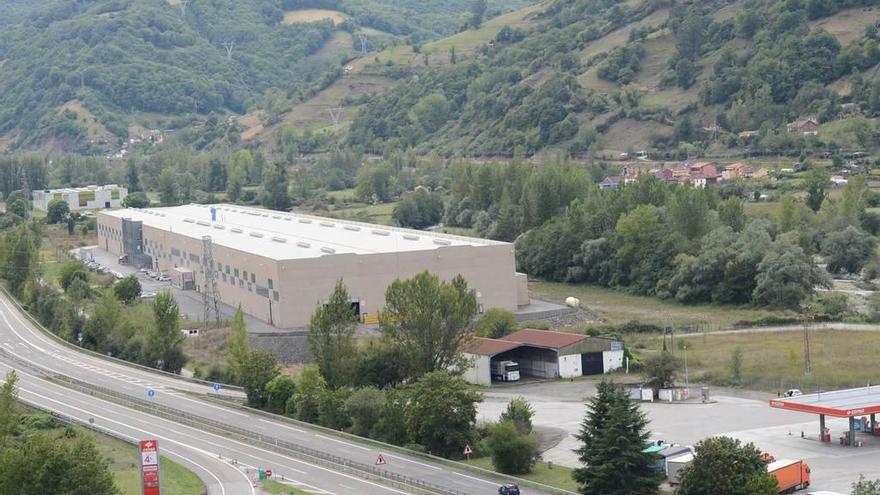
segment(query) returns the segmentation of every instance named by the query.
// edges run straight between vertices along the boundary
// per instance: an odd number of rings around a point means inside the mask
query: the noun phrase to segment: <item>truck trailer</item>
[[[801,460],[775,460],[767,465],[767,472],[777,480],[779,493],[789,493],[806,488],[810,485],[810,475],[811,471],[809,466]]]

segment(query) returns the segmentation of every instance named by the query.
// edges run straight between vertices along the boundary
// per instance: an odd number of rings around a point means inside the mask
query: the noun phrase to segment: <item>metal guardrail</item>
[[[214,382],[184,376],[135,363],[111,356],[105,355],[76,345],[58,336],[45,327],[29,312],[23,308],[20,302],[10,293],[6,287],[0,284],[0,289],[20,312],[39,330],[44,334],[58,343],[76,351],[88,354],[92,356],[118,364],[134,368],[141,370],[159,374],[208,387],[212,386]],[[244,392],[243,387],[226,384],[222,384],[224,389],[240,392]]]
[[[423,459],[427,461],[464,471],[468,471],[499,480],[499,483],[512,482],[522,486],[538,489],[550,494],[559,495],[581,495],[578,493],[534,481],[503,474],[477,466],[409,449],[370,438],[360,436],[302,421],[286,416],[280,415],[257,409],[239,403],[231,404],[219,398],[210,395],[202,400],[213,401],[258,415],[266,417],[280,423],[286,423],[300,427],[319,431],[324,433],[375,447],[384,451],[397,453]]]
[[[166,406],[152,403],[143,399],[137,399],[115,391],[83,382],[71,377],[53,374],[47,377],[65,386],[89,395],[100,398],[159,417],[228,437],[235,436],[252,444],[256,444],[273,449],[283,454],[293,454],[315,463],[329,467],[335,471],[354,475],[364,479],[381,482],[396,488],[416,490],[419,495],[468,495],[464,493],[443,487],[421,480],[389,471],[300,445],[249,431],[232,425],[195,415]],[[12,356],[14,360],[19,361],[16,357]]]

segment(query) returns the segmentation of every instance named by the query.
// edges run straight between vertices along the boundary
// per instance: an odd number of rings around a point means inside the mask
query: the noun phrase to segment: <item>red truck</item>
[[[811,471],[809,466],[801,460],[776,460],[767,464],[767,472],[777,480],[779,493],[789,493],[806,488],[810,485],[811,480],[810,475]]]

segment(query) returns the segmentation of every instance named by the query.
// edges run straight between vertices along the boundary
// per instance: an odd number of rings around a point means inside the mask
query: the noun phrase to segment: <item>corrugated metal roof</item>
[[[588,338],[586,335],[582,335],[570,333],[530,329],[523,329],[501,338],[502,340],[543,347],[557,349],[564,348],[582,341]]]
[[[223,204],[209,205],[189,205],[161,208],[105,210],[99,214],[141,221],[143,225],[201,240],[203,236],[210,235],[214,244],[278,260],[312,258],[325,255],[346,254],[398,253],[439,249],[448,246],[471,246],[476,247],[508,244],[491,240],[383,226]]]
[[[521,344],[517,342],[511,342],[503,340],[477,337],[467,344],[461,352],[478,355],[493,356],[521,346]]]

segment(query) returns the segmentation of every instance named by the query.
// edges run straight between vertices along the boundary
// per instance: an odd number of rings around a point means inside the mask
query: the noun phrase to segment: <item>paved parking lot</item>
[[[880,438],[863,435],[859,436],[866,444],[860,448],[845,448],[836,443],[826,444],[818,442],[818,416],[769,408],[770,394],[719,390],[712,392],[712,404],[694,403],[682,404],[644,403],[642,407],[651,421],[652,439],[691,446],[707,436],[727,435],[755,445],[779,458],[805,459],[813,469],[813,489],[848,493],[852,482],[861,474],[880,478]],[[535,410],[534,424],[540,428],[565,430],[566,434],[561,442],[543,454],[543,459],[559,464],[573,467],[578,465],[576,455],[571,451],[579,445],[573,436],[579,430],[585,411],[584,399],[595,394],[595,383],[590,381],[558,382],[527,384],[488,389],[484,392],[486,397],[479,410],[480,421],[496,421],[511,397],[522,396],[529,400]],[[847,428],[846,420],[829,419],[827,424],[836,440]],[[801,438],[801,430],[807,438]]]

